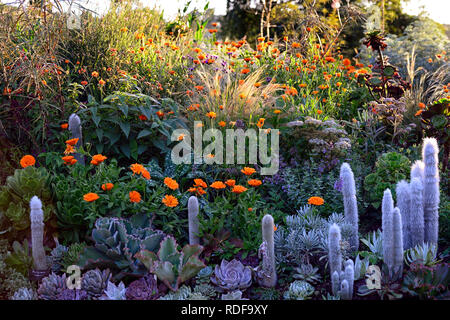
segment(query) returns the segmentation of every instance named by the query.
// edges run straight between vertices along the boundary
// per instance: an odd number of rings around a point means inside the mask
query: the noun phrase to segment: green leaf
[[[137,139],[139,139],[147,136],[152,134],[153,132],[149,130],[145,129],[144,129],[140,131],[137,137]]]
[[[166,261],[170,255],[171,255],[177,252],[177,244],[174,238],[170,236],[168,236],[161,242],[160,246],[160,250],[158,252],[158,256],[161,261]]]
[[[392,77],[394,74],[396,70],[393,66],[386,66],[383,71],[383,75],[387,77]]]
[[[125,116],[126,118],[128,115],[128,113],[129,109],[127,105],[119,105],[118,107],[122,112]]]
[[[130,132],[131,126],[130,128],[130,123],[126,122],[119,122],[119,125],[126,137],[127,139],[128,137]]]
[[[127,158],[130,158],[131,156],[131,154],[130,147],[131,146],[123,144],[125,145],[120,145],[120,150],[124,153]]]

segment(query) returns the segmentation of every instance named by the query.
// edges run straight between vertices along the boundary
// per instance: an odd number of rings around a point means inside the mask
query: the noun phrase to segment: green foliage
[[[366,176],[364,183],[364,187],[368,201],[377,209],[380,207],[381,202],[383,195],[383,193],[388,187],[394,195],[395,193],[395,185],[398,181],[406,179],[409,177],[411,163],[409,159],[405,156],[396,152],[391,152],[383,154],[379,157],[376,163],[374,172]]]
[[[21,273],[23,276],[27,277],[30,269],[31,270],[33,263],[33,259],[30,252],[27,239],[25,239],[22,245],[17,241],[14,241],[12,247],[14,252],[8,252],[4,260],[8,267],[10,267]]]
[[[136,256],[147,268],[150,272],[155,274],[158,278],[161,281],[173,291],[177,291],[180,284],[196,276],[198,272],[206,266],[198,257],[204,248],[199,245],[185,245],[180,252],[177,248],[178,245],[173,237],[167,235],[161,243],[159,251],[155,254],[156,250],[142,249]]]
[[[450,265],[447,263],[441,263],[430,267],[425,266],[421,264],[412,264],[410,269],[406,274],[403,280],[403,290],[408,293],[421,299],[441,299],[448,300],[448,287],[450,283],[450,274],[449,270]]]
[[[95,243],[94,246],[86,247],[80,256],[77,264],[84,269],[91,269],[98,266],[107,267],[114,269],[119,272],[115,276],[116,279],[120,279],[128,274],[144,275],[145,271],[144,265],[137,260],[134,256],[141,250],[147,250],[155,252],[159,249],[160,243],[164,235],[160,230],[152,230],[149,217],[145,214],[137,214],[129,219],[117,218],[100,218],[96,221],[94,230],[92,232],[92,237]]]
[[[361,242],[365,244],[367,246],[370,251],[363,251],[359,253],[362,257],[367,258],[368,258],[371,264],[375,264],[379,261],[383,260],[382,234],[383,233],[379,229],[375,232],[374,230],[372,233],[368,233],[367,237],[365,238],[361,238]]]
[[[19,231],[25,230],[30,227],[29,210],[29,202],[32,197],[36,195],[43,202],[44,217],[44,221],[48,221],[52,216],[54,211],[54,207],[52,201],[52,195],[49,186],[51,179],[50,175],[45,168],[37,168],[33,166],[29,166],[23,169],[16,169],[13,176],[8,177],[5,185],[1,187],[0,196],[0,210],[3,214],[10,222],[12,230]]]
[[[314,287],[306,281],[296,280],[290,284],[289,288],[284,294],[284,299],[289,300],[306,300],[310,298],[313,294],[314,292]]]
[[[67,250],[63,255],[61,259],[60,266],[61,264],[61,270],[65,272],[69,266],[77,264],[79,260],[80,256],[80,255],[84,250],[87,244],[83,243],[74,243],[69,246]]]
[[[416,264],[420,264],[426,266],[432,266],[438,263],[437,256],[437,248],[436,244],[432,243],[424,243],[416,246],[410,249],[405,252],[405,262],[409,265],[413,263]]]

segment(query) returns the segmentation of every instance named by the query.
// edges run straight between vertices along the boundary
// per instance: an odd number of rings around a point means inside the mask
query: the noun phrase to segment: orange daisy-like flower
[[[162,203],[163,203],[168,207],[172,207],[170,208],[176,207],[179,203],[177,198],[171,195],[167,195],[162,199]]]
[[[260,118],[257,123],[256,126],[257,124],[258,128],[262,128],[264,126],[265,118]]]
[[[99,85],[102,86],[106,84],[106,83],[107,82],[102,79],[99,80]]]
[[[130,191],[129,194],[129,198],[130,202],[137,203],[139,203],[141,200],[141,196],[139,192],[135,191]]]
[[[147,169],[142,165],[137,163],[130,165],[130,169],[132,170],[133,174],[139,174],[141,175],[148,180],[151,178],[149,173]]]
[[[83,196],[84,201],[88,202],[92,202],[100,198],[99,197],[96,193],[88,193]]]
[[[173,179],[169,177],[166,177],[164,180],[164,184],[169,188],[172,190],[175,190],[179,188],[179,184]]]
[[[34,165],[36,161],[34,157],[31,155],[26,155],[22,157],[20,161],[20,166],[21,164],[22,168],[25,168],[29,166],[33,166]]]
[[[202,179],[198,178],[199,179],[194,179],[194,186],[197,187],[199,186],[203,188],[207,188],[207,185]]]
[[[139,114],[139,118],[141,121],[145,121],[149,119],[144,115],[142,113],[140,116]]]
[[[280,114],[281,112],[281,110],[277,109],[273,111],[275,115],[276,114]]]
[[[75,146],[77,143],[79,139],[80,138],[72,138],[74,139],[70,139],[66,141],[67,146],[68,145]]]
[[[225,121],[221,121],[217,124],[221,127],[225,127],[226,126],[226,122]]]
[[[256,187],[261,185],[262,183],[262,181],[258,179],[250,179],[252,180],[248,180],[248,184],[251,186]]]
[[[103,162],[103,161],[107,159],[107,157],[100,154],[98,154],[93,156],[91,161],[90,163],[94,165],[98,165]]]
[[[60,125],[60,128],[64,130],[67,129],[68,129],[68,123],[64,123]]]
[[[233,193],[239,194],[244,192],[248,190],[248,189],[240,185],[235,185],[232,190]]]
[[[241,171],[243,173],[248,176],[249,176],[256,172],[257,171],[253,168],[248,167],[244,167]]]
[[[216,113],[212,111],[211,111],[207,113],[206,116],[212,119],[216,118]]]
[[[103,189],[101,190],[107,191],[111,190],[114,186],[114,184],[110,183],[104,183],[106,184],[102,184],[101,188]]]
[[[230,180],[224,181],[226,182],[224,183],[230,187],[236,186],[235,185],[236,181],[232,179],[228,179]]]
[[[250,72],[250,69],[246,68],[245,68],[241,70],[241,74],[246,74]]]
[[[415,113],[415,116],[420,116],[420,115],[423,111],[423,109],[419,110]]]
[[[66,147],[65,151],[64,152],[65,155],[67,155],[75,152],[75,148],[71,145],[67,144]]]
[[[63,160],[65,165],[72,165],[76,163],[78,161],[72,156],[65,156],[61,158],[63,159],[61,160]]]
[[[308,204],[318,206],[322,205],[324,203],[324,199],[320,197],[314,196],[315,197],[310,197],[308,200]]]
[[[92,74],[93,77],[98,77],[99,75],[99,73],[95,71],[93,71]]]
[[[418,105],[420,109],[425,109],[426,105],[424,103],[420,102]]]
[[[219,181],[217,181],[213,182],[210,186],[210,187],[219,190],[217,189],[222,189],[226,188],[226,186],[223,182]]]

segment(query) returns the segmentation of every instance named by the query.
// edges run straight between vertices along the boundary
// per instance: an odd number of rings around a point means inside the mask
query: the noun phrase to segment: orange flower
[[[78,161],[72,156],[66,156],[62,157],[62,159],[65,163],[63,164],[68,165],[72,165],[76,163]]]
[[[99,73],[95,71],[93,71],[92,74],[93,77],[98,77],[99,75]]]
[[[66,148],[64,152],[65,155],[67,155],[75,152],[75,148],[72,145],[68,144],[67,143]]]
[[[226,185],[222,182],[220,181],[216,181],[214,182],[209,186],[215,189],[222,189],[226,188]]]
[[[162,199],[162,203],[163,203],[168,207],[175,207],[179,204],[178,199],[171,195],[167,195]]]
[[[256,172],[257,171],[253,168],[248,167],[244,167],[241,171],[243,173],[248,176],[249,176]]]
[[[144,115],[142,113],[140,116],[139,114],[139,118],[141,121],[145,121],[149,119]]]
[[[350,60],[346,58],[346,59],[343,60],[343,64],[344,66],[348,66],[352,63],[351,62]]]
[[[110,183],[106,183],[101,186],[102,190],[107,191],[111,190],[114,186],[114,184]]]
[[[99,85],[102,86],[107,83],[102,79],[99,80]]]
[[[235,180],[231,179],[230,179],[226,181],[225,180],[225,184],[229,186],[230,187],[236,186],[235,185]]]
[[[233,193],[239,194],[244,192],[248,190],[248,189],[240,185],[235,185],[232,190]]]
[[[245,68],[241,70],[241,74],[246,74],[250,72],[250,69]]]
[[[92,156],[91,164],[95,165],[99,165],[101,163],[105,160],[107,159],[107,157],[100,154],[99,154]]]
[[[211,111],[207,113],[206,116],[212,119],[216,118],[216,113],[212,111]]]
[[[80,138],[74,138],[69,140],[68,141],[67,139],[66,144],[73,146],[75,146],[77,143],[79,139]]]
[[[420,109],[425,109],[426,105],[424,103],[420,102],[418,106],[419,106]]]
[[[130,193],[129,191],[129,198],[130,202],[137,203],[139,203],[141,200],[141,196],[139,192],[135,191],[131,191]]]
[[[320,197],[314,196],[315,197],[310,197],[308,200],[308,204],[313,205],[319,206],[323,204],[324,203],[324,199]]]
[[[225,121],[221,121],[217,124],[221,127],[225,127],[226,126],[226,122]]]
[[[258,128],[262,128],[264,126],[265,118],[261,118],[259,119],[257,124]]]
[[[415,116],[420,116],[423,111],[423,109],[419,110],[415,113]]]
[[[148,180],[149,178],[150,180],[150,175],[148,171],[143,165],[136,163],[130,166],[131,171],[132,169],[133,174],[140,174],[145,178]]]
[[[173,179],[169,177],[166,177],[164,180],[164,184],[169,188],[173,190],[175,190],[179,188],[179,184]]]
[[[248,180],[248,184],[251,186],[256,187],[261,185],[262,183],[262,181],[257,179],[250,179],[252,180]]]
[[[204,86],[198,85],[199,86],[194,86],[196,90],[201,91],[204,89]]]
[[[60,128],[64,130],[68,128],[68,123],[64,123],[60,125]]]
[[[164,112],[160,111],[157,111],[156,113],[160,119],[161,118],[164,116]]]
[[[323,111],[319,109],[318,111],[317,109],[317,114],[319,114],[319,115],[323,113]]]
[[[148,170],[144,169],[142,173],[142,175],[145,179],[149,180],[151,178],[150,174]]]
[[[273,111],[275,115],[276,114],[280,114],[281,112],[281,110],[277,109]]]
[[[88,193],[84,195],[83,198],[86,202],[92,202],[100,198],[99,197],[96,193]]]
[[[36,161],[34,157],[31,155],[26,155],[22,157],[20,161],[20,166],[21,164],[22,168],[25,168],[29,166],[33,166],[34,165]]]
[[[207,184],[201,179],[197,178],[199,179],[194,179],[194,186],[197,186],[195,187],[199,186],[205,188],[207,188]]]

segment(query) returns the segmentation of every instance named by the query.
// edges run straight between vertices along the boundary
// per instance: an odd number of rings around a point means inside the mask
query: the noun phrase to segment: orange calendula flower
[[[98,154],[93,156],[91,161],[90,163],[94,165],[98,165],[103,162],[103,161],[107,159],[107,157],[100,154]]]
[[[196,187],[200,186],[199,187],[207,188],[207,185],[202,179],[198,178],[199,179],[194,179],[194,186]]]
[[[129,191],[129,198],[130,202],[137,203],[139,203],[141,200],[141,196],[139,192],[135,191],[131,191],[130,193]]]
[[[418,105],[420,109],[425,109],[426,105],[424,103],[420,102]]]
[[[323,111],[321,110],[317,110],[317,114],[319,114],[319,115],[323,113]]]
[[[144,115],[142,113],[140,116],[139,114],[139,118],[141,121],[145,121],[149,119]]]
[[[274,231],[277,231],[277,228],[274,224]]]
[[[235,185],[232,190],[233,193],[239,194],[244,192],[248,190],[248,189],[240,185]]]
[[[210,186],[211,188],[218,189],[222,189],[226,188],[226,186],[223,182],[219,181],[217,181],[213,182]]]
[[[221,127],[225,127],[226,126],[226,122],[225,121],[221,121],[217,124]]]
[[[248,180],[248,184],[251,186],[256,187],[261,185],[262,183],[262,181],[258,179],[250,179],[252,180]]]
[[[20,161],[20,166],[21,164],[22,168],[25,168],[29,166],[33,166],[34,165],[36,161],[34,157],[31,155],[26,155],[22,157]]]
[[[102,79],[99,80],[99,85],[102,86],[106,84],[106,83],[107,82]]]
[[[232,179],[228,179],[230,180],[224,181],[226,182],[224,183],[230,187],[236,186],[235,185],[236,181]]]
[[[216,118],[216,113],[212,111],[211,111],[207,113],[206,116],[212,119]]]
[[[251,212],[253,211],[253,208],[249,207],[251,208],[248,208],[248,211]]]
[[[102,184],[101,188],[103,189],[101,190],[107,191],[111,190],[114,186],[114,184],[110,183],[104,183],[106,184]]]
[[[62,157],[62,159],[63,160],[65,165],[73,165],[78,161],[72,156],[66,156]]]
[[[179,188],[179,186],[177,182],[173,179],[169,177],[166,177],[164,180],[164,184],[169,188],[172,190],[175,190]]]
[[[262,128],[264,126],[265,118],[260,118],[257,123],[258,124],[256,124],[258,128]]]
[[[162,199],[162,203],[163,203],[168,207],[172,207],[170,208],[176,207],[179,203],[177,198],[171,195],[167,195]]]
[[[415,116],[420,116],[423,111],[423,109],[419,110],[415,113]]]
[[[95,71],[93,71],[92,74],[93,77],[98,77],[99,75],[99,73]]]
[[[67,129],[68,129],[68,123],[64,123],[60,125],[60,128],[64,130]]]
[[[308,200],[308,204],[313,205],[319,206],[323,204],[324,203],[324,199],[320,197],[314,196],[315,197],[310,197]]]
[[[244,167],[241,171],[243,173],[248,176],[249,176],[256,172],[257,171],[253,168],[248,167]]]
[[[75,148],[72,145],[68,144],[67,143],[66,148],[64,152],[65,155],[67,155],[75,152]]]
[[[84,201],[88,202],[92,202],[100,198],[99,197],[96,193],[88,193],[83,196]]]
[[[74,139],[70,139],[66,141],[67,146],[68,145],[75,146],[77,143],[79,139],[80,138],[72,138]]]
[[[141,175],[148,180],[149,178],[150,180],[150,175],[148,171],[143,165],[136,163],[130,166],[131,171],[132,169],[133,174],[139,174]]]
[[[281,110],[277,109],[273,111],[275,115],[276,114],[280,114],[281,112]]]

